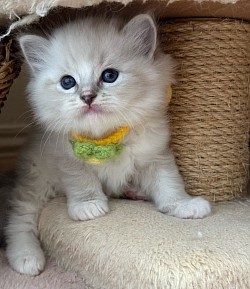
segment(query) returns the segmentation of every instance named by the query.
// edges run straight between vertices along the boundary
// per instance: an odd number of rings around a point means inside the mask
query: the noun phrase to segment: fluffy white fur
[[[203,218],[210,213],[210,204],[201,198],[192,198],[185,192],[184,184],[176,166],[173,154],[168,147],[170,136],[165,110],[166,93],[165,88],[167,84],[172,82],[173,63],[170,57],[161,53],[157,47],[157,34],[155,24],[150,16],[142,14],[134,18],[123,27],[117,21],[88,18],[68,24],[56,30],[47,38],[35,35],[25,35],[20,38],[20,43],[23,53],[30,68],[32,77],[29,86],[29,99],[37,119],[42,126],[41,130],[33,132],[23,151],[20,162],[17,185],[14,190],[15,197],[13,210],[10,216],[7,231],[7,256],[12,267],[18,272],[33,275],[39,274],[45,266],[45,259],[38,240],[37,221],[41,209],[48,199],[59,194],[67,194],[69,217],[75,220],[88,220],[108,214],[108,196],[119,196],[131,190],[154,202],[158,211],[182,218]],[[90,165],[74,157],[68,137],[70,131],[87,135],[94,138],[101,138],[123,125],[130,125],[131,129],[123,140],[124,150],[120,156],[109,160],[101,165]],[[106,68],[116,68],[120,74],[114,83],[105,83],[100,80],[100,76]],[[64,90],[60,84],[63,75],[72,75],[78,84],[69,90]],[[91,92],[96,94],[92,109],[79,98],[82,94]]]

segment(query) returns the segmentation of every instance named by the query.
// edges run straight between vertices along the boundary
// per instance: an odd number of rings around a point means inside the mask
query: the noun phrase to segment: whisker
[[[40,143],[40,153],[41,157],[42,157],[45,147],[50,137],[58,123],[62,120],[59,118],[56,123],[55,123],[48,136],[46,139],[46,140],[43,145],[43,148],[42,146],[42,142],[46,134],[52,126],[53,124],[48,126],[45,132],[44,133]]]
[[[29,123],[22,128],[14,137],[15,138],[19,136],[24,130],[31,126],[35,124],[38,124],[38,121],[36,120],[32,121],[34,122]]]
[[[57,150],[58,143],[62,128],[63,128],[64,124],[62,124],[57,134],[56,145],[54,151]]]
[[[25,117],[24,120],[28,119],[29,118],[33,118],[33,114],[34,115],[33,109],[28,109],[30,110],[27,110],[23,113],[17,117],[16,121],[18,121],[23,118],[26,114],[31,113],[31,115]]]
[[[141,119],[136,118],[136,124],[132,124],[132,123],[122,111],[118,110],[117,109],[117,113],[119,113],[122,117],[128,124],[131,128],[131,130],[135,135],[135,127],[139,125],[145,130],[146,129],[144,124],[143,121],[143,114],[141,112],[137,112],[137,115],[141,115],[142,116]],[[121,110],[127,111],[129,112],[130,110],[126,107],[123,105],[121,106],[122,102],[120,102],[120,107],[123,109]]]

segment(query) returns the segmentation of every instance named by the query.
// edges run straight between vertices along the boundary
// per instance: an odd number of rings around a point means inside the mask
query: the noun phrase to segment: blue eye
[[[117,70],[113,69],[107,69],[103,71],[101,77],[102,81],[108,83],[112,83],[116,81],[119,75],[119,72]]]
[[[68,75],[66,75],[61,78],[61,82],[60,82],[62,87],[66,90],[68,90],[76,85],[76,81],[75,80],[72,76]]]

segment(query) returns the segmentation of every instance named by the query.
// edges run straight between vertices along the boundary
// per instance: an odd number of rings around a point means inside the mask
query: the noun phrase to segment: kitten
[[[200,197],[193,198],[185,192],[184,184],[176,166],[174,157],[168,146],[170,133],[166,117],[166,85],[173,81],[172,74],[174,64],[170,57],[161,53],[157,45],[157,33],[155,23],[149,15],[142,14],[135,17],[123,26],[115,20],[103,20],[89,17],[85,19],[69,23],[57,29],[47,38],[36,35],[24,35],[20,37],[20,45],[32,75],[28,88],[30,102],[37,120],[42,126],[42,130],[33,132],[23,151],[19,167],[17,184],[14,190],[13,210],[9,218],[7,229],[7,254],[9,262],[16,271],[36,276],[44,269],[45,259],[38,240],[37,222],[40,210],[50,198],[63,193],[67,196],[68,216],[74,220],[88,220],[103,216],[108,213],[108,196],[118,197],[132,191],[144,198],[154,202],[158,211],[180,218],[202,218],[210,214],[210,204]],[[69,142],[70,134],[84,135],[91,139],[102,139],[128,125],[129,129],[124,135],[119,155],[109,158],[101,164],[93,164],[87,160],[78,159],[71,148],[73,144]]]

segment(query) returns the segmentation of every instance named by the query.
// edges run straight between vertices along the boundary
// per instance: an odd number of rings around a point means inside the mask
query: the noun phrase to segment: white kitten
[[[20,38],[20,45],[26,60],[31,70],[32,77],[29,86],[29,99],[37,119],[43,128],[41,132],[33,132],[23,151],[20,162],[17,185],[14,190],[14,207],[9,219],[7,230],[7,256],[12,267],[18,272],[33,275],[38,274],[44,267],[45,259],[38,240],[37,222],[40,210],[48,199],[62,193],[66,194],[69,216],[75,220],[88,220],[108,214],[108,196],[120,196],[129,191],[134,191],[140,196],[154,202],[158,210],[169,215],[184,218],[202,218],[210,214],[210,204],[200,197],[192,198],[185,192],[184,185],[175,163],[174,157],[168,146],[170,136],[168,124],[166,120],[166,85],[172,82],[173,63],[170,57],[161,53],[157,47],[157,35],[155,23],[150,16],[143,14],[135,17],[123,27],[114,20],[106,21],[94,18],[88,18],[68,24],[56,30],[47,38],[35,35],[25,35]],[[131,128],[122,140],[123,150],[119,156],[113,157],[98,165],[89,163],[77,158],[74,154],[69,139],[70,132],[87,136],[93,139],[102,139],[124,125]]]

